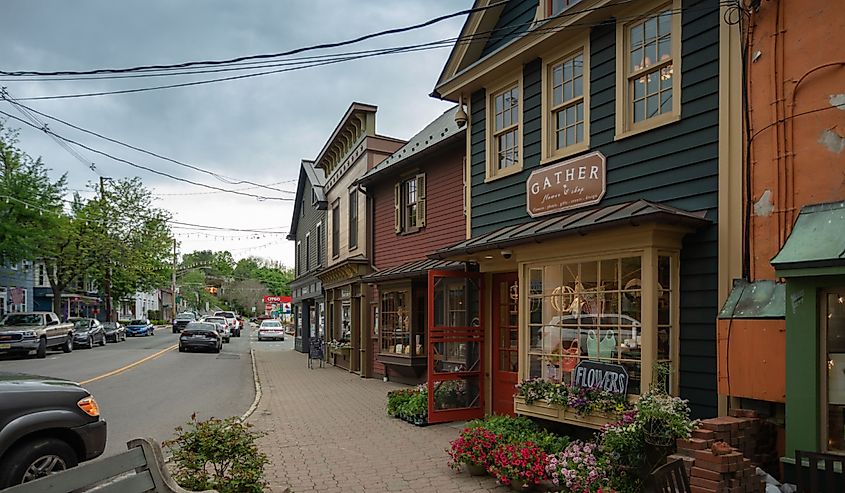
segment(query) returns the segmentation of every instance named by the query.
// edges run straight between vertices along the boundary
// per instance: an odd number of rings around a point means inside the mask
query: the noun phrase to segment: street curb
[[[245,421],[254,413],[258,406],[262,395],[262,390],[260,381],[257,370],[255,359],[255,353],[254,348],[250,348],[250,354],[254,380],[255,396],[254,400],[252,404],[245,413],[241,416],[240,421]]]

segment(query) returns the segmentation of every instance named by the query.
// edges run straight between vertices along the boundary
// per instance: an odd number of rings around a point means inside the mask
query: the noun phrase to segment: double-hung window
[[[358,244],[358,195],[357,190],[353,188],[349,192],[349,230],[348,232],[349,236],[348,240],[349,250],[357,248]]]
[[[680,59],[681,13],[679,0],[675,0],[651,11],[648,15],[617,26],[617,136],[637,132],[680,119]]]
[[[323,235],[323,227],[322,222],[318,222],[315,229],[316,243],[316,264],[318,267],[322,265]]]
[[[488,113],[491,131],[488,135],[488,179],[506,175],[521,170],[520,151],[520,112],[521,108],[520,99],[520,85],[518,82],[510,84],[499,90],[493,92],[489,101],[490,107]]]
[[[543,0],[546,5],[546,12],[548,17],[554,16],[562,12],[567,9],[571,6],[577,4],[582,0]]]
[[[425,226],[425,174],[421,173],[401,181],[395,185],[394,194],[395,216],[395,227],[396,233],[411,233],[416,231]]]
[[[332,223],[331,227],[332,229],[332,257],[335,258],[340,255],[340,201],[338,198],[333,205],[331,217]]]
[[[305,238],[305,272],[310,271],[311,267],[310,257],[311,249],[311,243],[310,232],[307,232]]]
[[[544,114],[546,142],[544,146],[545,154],[543,159],[552,159],[586,150],[589,144],[589,62],[588,49],[586,45],[578,47],[572,52],[545,65],[544,104]]]

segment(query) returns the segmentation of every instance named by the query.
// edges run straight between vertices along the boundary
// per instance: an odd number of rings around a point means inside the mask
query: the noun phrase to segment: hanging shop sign
[[[531,173],[526,183],[527,198],[526,203],[527,211],[531,217],[537,217],[599,203],[606,193],[606,158],[602,153],[597,151],[556,164],[541,168]]]
[[[598,387],[612,393],[623,394],[627,394],[629,377],[624,367],[620,365],[588,360],[582,360],[574,369],[572,373],[574,386],[591,388]]]

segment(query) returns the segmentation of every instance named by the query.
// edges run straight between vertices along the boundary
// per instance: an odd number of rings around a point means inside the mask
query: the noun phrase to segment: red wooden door
[[[482,280],[480,274],[454,271],[428,271],[428,317],[429,323],[428,356],[428,422],[435,423],[480,418],[484,415],[482,353],[484,338],[482,319]]]
[[[492,333],[493,343],[492,366],[492,410],[494,414],[514,415],[513,397],[516,391],[515,386],[518,381],[518,361],[519,339],[518,332],[519,328],[518,319],[518,277],[516,273],[493,275],[492,312]]]

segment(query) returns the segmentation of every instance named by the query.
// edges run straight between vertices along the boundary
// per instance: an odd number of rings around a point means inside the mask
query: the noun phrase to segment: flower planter
[[[472,476],[483,476],[487,474],[486,466],[472,463],[463,463],[463,468]]]
[[[618,421],[619,416],[612,413],[596,412],[580,415],[572,408],[558,405],[542,400],[535,401],[530,404],[526,403],[525,399],[521,397],[514,397],[514,411],[518,414],[595,429],[599,429],[604,425]]]
[[[520,479],[510,479],[509,486],[511,490],[521,492],[531,492],[536,491],[536,485],[533,483],[524,481]]]

